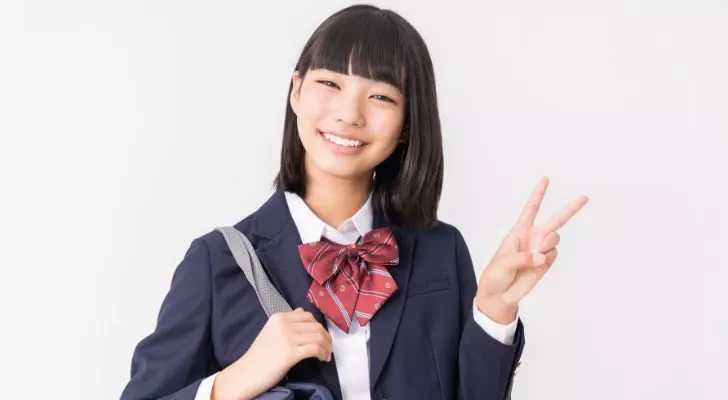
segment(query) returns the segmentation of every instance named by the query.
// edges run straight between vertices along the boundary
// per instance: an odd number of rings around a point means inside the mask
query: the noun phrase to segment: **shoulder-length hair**
[[[399,88],[406,100],[403,141],[387,159],[375,167],[372,198],[373,210],[382,214],[387,222],[408,228],[428,228],[437,224],[437,209],[441,194],[443,178],[443,148],[433,66],[426,44],[414,27],[397,13],[367,5],[354,5],[337,12],[325,20],[315,31],[304,47],[295,68],[304,79],[307,70],[323,68],[344,74],[350,73],[366,78],[386,82]],[[304,164],[304,149],[299,137],[296,118],[289,101],[294,84],[290,84],[286,105],[280,169],[274,181],[276,189],[294,192],[304,198],[306,191]]]

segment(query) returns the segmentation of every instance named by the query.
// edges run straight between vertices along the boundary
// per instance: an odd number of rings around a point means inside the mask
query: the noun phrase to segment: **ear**
[[[292,78],[292,86],[290,95],[290,99],[289,99],[292,110],[297,115],[298,106],[300,99],[300,93],[302,81],[300,73],[298,71],[294,71]]]

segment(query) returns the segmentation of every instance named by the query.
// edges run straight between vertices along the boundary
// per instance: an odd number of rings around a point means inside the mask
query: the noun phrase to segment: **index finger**
[[[516,225],[518,227],[532,227],[543,200],[549,181],[548,177],[543,176],[539,181],[534,191],[531,195]]]
[[[560,212],[551,217],[544,226],[543,228],[545,232],[555,232],[566,224],[588,201],[588,196],[582,195],[575,199]]]

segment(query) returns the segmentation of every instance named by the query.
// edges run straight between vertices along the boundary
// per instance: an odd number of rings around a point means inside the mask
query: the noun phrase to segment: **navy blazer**
[[[404,229],[387,223],[382,214],[374,211],[373,229],[387,225],[393,230],[400,249],[400,264],[389,269],[399,288],[371,320],[370,353],[370,384],[372,399],[456,399],[503,400],[510,397],[513,375],[524,345],[523,324],[519,321],[513,345],[505,345],[488,335],[474,320],[472,309],[477,284],[471,258],[463,237],[455,227],[442,222],[430,229]],[[162,304],[154,331],[138,343],[132,356],[131,377],[120,399],[193,399],[202,379],[232,364],[247,351],[267,320],[255,294],[236,263],[221,234],[214,230],[193,241],[174,273],[169,291]],[[276,191],[259,209],[235,225],[250,239],[272,282],[293,308],[301,307],[312,313],[323,326],[327,327],[323,314],[307,301],[306,293],[312,279],[304,269],[296,248],[301,240],[282,191]],[[336,399],[342,399],[334,358],[329,363],[313,358],[302,360],[289,371],[289,380],[322,384],[329,388]]]

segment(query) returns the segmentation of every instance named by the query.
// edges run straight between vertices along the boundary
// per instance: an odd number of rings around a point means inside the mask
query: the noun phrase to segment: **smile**
[[[327,132],[320,132],[325,139],[331,142],[340,146],[347,147],[360,147],[364,145],[362,141],[354,139],[349,139],[343,138]]]

